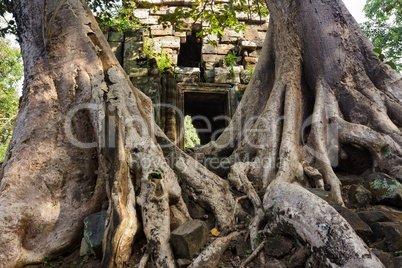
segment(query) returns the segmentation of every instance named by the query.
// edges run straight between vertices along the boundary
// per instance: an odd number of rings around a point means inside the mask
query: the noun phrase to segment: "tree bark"
[[[107,206],[108,212],[103,247],[102,267],[123,267],[130,257],[135,234],[143,230],[148,241],[142,264],[151,256],[158,267],[175,267],[175,259],[169,243],[171,216],[184,222],[191,218],[182,197],[182,191],[186,191],[192,201],[214,213],[217,227],[227,236],[224,245],[237,233],[230,234],[239,210],[230,190],[231,186],[248,197],[254,206],[254,218],[248,223],[253,250],[259,232],[275,232],[285,227],[310,246],[312,251],[325,265],[349,267],[353,266],[378,267],[382,265],[344,219],[327,203],[305,190],[304,186],[322,187],[321,177],[330,187],[336,202],[343,205],[339,181],[333,169],[333,150],[346,144],[358,145],[367,149],[373,158],[376,169],[402,180],[401,119],[402,80],[399,75],[370,58],[372,46],[340,0],[317,1],[266,0],[272,17],[262,54],[250,83],[229,127],[216,141],[200,149],[205,155],[226,156],[233,162],[227,180],[220,178],[176,147],[155,124],[152,114],[152,102],[132,85],[111,51],[84,0],[50,1],[16,0],[8,4],[16,19],[25,69],[24,89],[13,137],[0,173],[0,267],[20,267],[62,254],[78,243],[82,230],[84,217]],[[207,248],[200,256],[209,262],[217,251]],[[302,122],[311,117],[311,131],[306,130]],[[249,162],[238,161],[236,155],[250,155]],[[314,174],[316,185],[309,185],[308,174]],[[255,178],[263,179],[263,186],[256,189]],[[390,152],[394,155],[392,160],[383,156]],[[177,175],[186,187],[181,189]],[[224,246],[215,246],[222,252]]]

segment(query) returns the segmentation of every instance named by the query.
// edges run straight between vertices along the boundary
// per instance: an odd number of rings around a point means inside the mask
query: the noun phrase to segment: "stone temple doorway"
[[[215,140],[227,125],[227,120],[225,120],[227,105],[227,92],[211,93],[204,93],[188,92],[184,94],[184,115],[190,115],[192,119],[192,123],[196,129],[202,145],[207,144],[210,140]]]
[[[178,128],[184,138],[184,118],[185,115],[190,115],[193,121],[192,123],[196,129],[202,145],[206,144],[212,140],[216,140],[220,134],[230,122],[232,116],[237,103],[237,97],[236,92],[231,85],[222,84],[200,83],[194,84],[180,83],[178,85],[179,99],[178,101],[179,107],[183,113],[183,118],[180,120],[182,125]],[[184,148],[184,139],[183,137],[179,143],[180,147]],[[180,137],[179,132],[177,137]]]

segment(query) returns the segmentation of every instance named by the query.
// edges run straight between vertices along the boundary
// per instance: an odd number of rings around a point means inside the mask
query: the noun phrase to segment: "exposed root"
[[[220,258],[224,252],[228,247],[231,241],[233,240],[243,232],[234,232],[225,237],[218,238],[214,241],[203,251],[201,253],[193,262],[189,267],[190,268],[201,267],[215,267],[219,264]]]
[[[246,175],[247,173],[248,167],[248,163],[246,163],[238,162],[231,166],[231,170],[229,174],[228,175],[228,180],[235,186],[237,190],[246,194],[252,203],[254,207],[255,213],[260,210],[262,209],[262,203],[259,197],[252,184],[248,179]]]
[[[251,243],[251,247],[254,251],[257,248],[258,244],[259,237],[259,232],[262,227],[263,227],[263,223],[265,223],[267,219],[266,215],[265,214],[262,209],[256,212],[259,213],[254,217],[249,226],[250,238]]]
[[[340,127],[339,136],[341,143],[348,144],[354,144],[366,148],[370,153],[374,161],[374,170],[376,167],[400,180],[402,180],[402,150],[400,145],[395,142],[392,138],[386,135],[383,135],[365,126],[350,123],[340,119]]]
[[[235,206],[233,212],[234,213],[233,217],[235,220],[236,212],[237,214],[238,203],[239,201],[244,199],[248,197],[246,196],[242,196],[238,198],[236,198],[235,202]]]
[[[324,189],[324,183],[322,174],[317,170],[319,169],[314,168],[309,165],[305,163],[304,162],[303,167],[304,171],[306,175],[314,181],[315,185],[315,187],[320,189]]]
[[[141,259],[139,263],[137,268],[145,268],[147,263],[149,259],[149,253],[144,253],[144,254]]]
[[[402,140],[401,133],[397,126],[391,121],[387,113],[383,98],[379,96],[367,98],[368,93],[362,90],[367,95],[364,95],[353,87],[352,89],[349,81],[342,90],[343,98],[347,98],[349,100],[341,103],[340,107],[346,119],[351,122],[368,126],[376,131],[389,135],[398,143],[402,145]],[[370,95],[378,95],[373,93]],[[376,99],[376,103],[372,101]],[[375,92],[375,89],[371,90]]]
[[[248,173],[249,163],[243,163],[239,162],[231,166],[231,171],[228,176],[229,181],[235,186],[238,191],[245,193],[253,205],[254,209],[254,217],[251,222],[249,226],[250,234],[251,245],[253,250],[257,247],[258,233],[264,220],[265,220],[265,215],[263,211],[262,204],[261,200],[254,188],[252,184],[248,179],[246,175]]]
[[[264,207],[269,220],[265,230],[269,233],[274,233],[280,231],[296,236],[310,245],[311,250],[315,256],[328,266],[357,267],[383,267],[382,263],[373,255],[369,249],[345,219],[332,207],[326,202],[298,185],[278,182],[273,182],[268,188],[264,200]]]
[[[219,177],[208,170],[192,158],[184,155],[174,164],[175,171],[179,174],[181,179],[186,182],[186,184],[192,187],[196,193],[197,199],[195,201],[205,205],[213,212],[217,220],[218,226],[222,229],[229,227],[233,221],[231,215],[233,215],[234,204],[234,200],[229,188],[229,183],[223,180]]]
[[[337,142],[337,127],[330,124],[330,120],[337,116],[337,109],[334,104],[331,91],[325,81],[318,80],[316,88],[316,98],[312,122],[312,135],[310,138],[314,145],[315,150],[310,152],[315,156],[316,161],[319,165],[323,173],[325,182],[326,182],[331,186],[331,190],[335,202],[341,205],[344,205],[340,189],[341,184],[334,172],[332,167],[333,165],[329,156],[330,153],[327,147],[334,147],[336,152],[332,152],[334,159],[338,159],[338,144],[330,144],[333,142]]]
[[[118,121],[116,126],[118,131],[116,132],[117,148],[116,159],[114,159],[114,171],[112,174],[112,184],[109,203],[108,219],[104,235],[106,243],[103,243],[103,267],[115,267],[115,265],[121,265],[129,259],[131,255],[131,243],[138,229],[137,218],[135,207],[135,197],[134,188],[129,173],[127,165],[124,161],[125,157],[123,141]]]
[[[402,124],[402,105],[396,101],[387,97],[386,100],[387,113],[391,120],[393,120],[393,122],[401,128]]]
[[[245,268],[247,264],[251,262],[261,251],[264,247],[265,245],[265,241],[263,241],[253,252],[248,258],[241,263],[240,268]]]
[[[265,106],[264,110],[242,141],[239,146],[235,151],[234,154],[243,152],[244,151],[252,155],[256,155],[254,163],[249,165],[253,171],[251,172],[258,174],[260,178],[262,178],[264,190],[275,177],[277,160],[281,138],[282,118],[284,97],[285,93],[285,86],[279,81],[273,85],[274,87],[271,94]]]
[[[229,189],[229,183],[207,169],[194,159],[187,155],[172,143],[158,127],[156,127],[156,133],[158,141],[162,148],[165,156],[170,165],[184,182],[193,189],[194,194],[190,195],[195,199],[193,201],[197,202],[208,208],[213,212],[219,227],[222,231],[233,224],[234,220],[233,218],[235,201]]]
[[[107,110],[115,111],[114,116],[118,137],[117,141],[121,143],[117,151],[119,158],[116,163],[125,167],[125,173],[122,177],[118,182],[122,185],[131,185],[131,179],[128,168],[134,176],[136,187],[140,188],[140,194],[136,200],[141,208],[144,232],[147,238],[149,252],[160,266],[174,267],[175,263],[172,250],[169,243],[170,233],[170,206],[177,206],[181,209],[174,210],[180,220],[184,221],[190,217],[181,197],[181,189],[174,173],[164,160],[162,152],[155,142],[154,136],[149,136],[152,130],[146,128],[148,120],[139,109],[135,109],[141,100],[141,98],[134,99],[130,86],[123,71],[115,66],[108,69],[108,76],[111,83],[107,96],[111,108]],[[105,241],[113,241],[125,249],[124,254],[119,253],[118,248],[109,246],[105,248],[105,258],[102,262],[104,266],[122,265],[130,259],[131,247],[135,231],[129,232],[131,238],[119,237],[115,239],[109,239]],[[128,207],[126,211],[135,210],[135,202],[126,204],[127,191],[116,190],[114,198],[122,202],[112,206],[110,220],[114,224],[111,228],[112,232],[116,230],[125,230],[126,226],[124,222],[130,218],[115,213],[116,207],[120,209]],[[134,192],[132,188],[132,199],[134,199]],[[113,155],[113,148],[108,149],[109,150]],[[143,109],[149,107],[144,104]],[[123,142],[123,132],[125,137]],[[131,221],[136,223],[136,219]]]
[[[166,191],[163,180],[150,180],[142,182],[141,193],[138,198],[138,202],[141,207],[144,228],[144,232],[148,241],[148,249],[152,254],[158,266],[169,267],[175,267],[175,261],[171,247],[169,243],[170,235],[170,222],[169,203],[167,191]]]
[[[191,220],[191,216],[190,216],[186,207],[184,211],[180,209],[180,207],[176,205],[172,205],[174,206],[170,206],[170,211],[178,225],[182,225],[183,224],[189,220]],[[180,201],[182,202],[184,203],[184,201]],[[183,204],[184,205],[185,207],[185,204]]]

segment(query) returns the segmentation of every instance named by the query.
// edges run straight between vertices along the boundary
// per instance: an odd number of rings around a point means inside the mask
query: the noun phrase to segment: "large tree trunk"
[[[323,264],[345,266],[381,267],[381,263],[372,254],[346,221],[329,205],[303,188],[310,185],[304,174],[317,165],[321,174],[313,184],[317,189],[329,184],[335,201],[341,204],[340,183],[332,168],[334,149],[346,144],[354,144],[366,148],[371,154],[376,168],[401,180],[402,81],[394,71],[387,72],[383,65],[369,58],[373,47],[340,1],[273,1],[267,0],[271,21],[261,57],[249,86],[231,124],[218,140],[200,149],[205,154],[234,159],[227,180],[220,178],[172,144],[153,121],[151,100],[133,86],[113,55],[84,0],[50,1],[17,0],[7,4],[17,20],[21,48],[25,65],[24,89],[13,138],[0,174],[0,267],[18,267],[61,254],[77,243],[83,227],[82,218],[108,205],[108,216],[103,244],[104,256],[102,267],[122,267],[129,259],[135,234],[141,230],[140,218],[149,245],[142,262],[152,255],[158,267],[175,267],[174,258],[169,242],[171,215],[181,223],[190,219],[176,175],[193,191],[190,198],[214,213],[218,229],[229,234],[236,214],[236,203],[230,191],[230,185],[247,195],[254,206],[254,217],[249,226],[250,235],[254,243],[259,231],[273,232],[284,226],[310,245]],[[215,254],[236,234],[232,234],[201,255],[204,261]],[[251,182],[257,178],[263,179],[263,186],[255,190]],[[312,115],[311,130],[307,131],[302,122]],[[236,162],[237,155],[250,156],[250,162]],[[392,161],[383,155],[390,152],[394,154]]]
[[[103,201],[108,197],[108,216],[104,244],[104,267],[120,266],[130,258],[132,241],[138,229],[137,203],[142,216],[143,230],[149,242],[148,246],[160,266],[174,266],[173,254],[169,243],[171,214],[180,224],[191,218],[181,196],[181,190],[175,174],[165,161],[163,154],[155,139],[151,100],[132,85],[116,59],[84,0],[67,1],[14,1],[8,5],[17,20],[21,49],[25,65],[25,76],[24,89],[14,135],[1,171],[0,222],[0,267],[18,267],[24,264],[41,262],[45,257],[52,257],[64,252],[77,243],[82,232],[84,217],[101,209]],[[184,167],[181,173],[194,188],[213,187],[213,191],[207,191],[198,198],[216,214],[217,222],[222,229],[230,225],[233,203],[233,198],[229,190],[229,184],[206,169],[199,166],[190,176]],[[138,197],[133,189],[140,189]]]

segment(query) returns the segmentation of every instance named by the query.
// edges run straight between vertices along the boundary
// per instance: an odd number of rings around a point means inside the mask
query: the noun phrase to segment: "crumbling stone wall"
[[[194,77],[193,82],[222,83],[236,84],[247,83],[247,79],[248,75],[243,75],[248,66],[254,67],[258,60],[266,33],[268,26],[267,19],[262,19],[256,14],[249,15],[243,12],[238,12],[237,17],[240,23],[246,24],[246,31],[238,33],[230,29],[225,29],[223,35],[217,36],[210,35],[202,40],[202,54],[200,64],[200,71],[201,77]],[[138,18],[142,24],[150,29],[150,37],[152,37],[155,43],[155,47],[158,52],[163,50],[171,56],[173,65],[177,66],[180,53],[180,45],[186,43],[187,39],[192,36],[193,31],[210,26],[201,21],[196,23],[191,19],[186,19],[187,28],[182,32],[175,32],[171,25],[165,28],[157,23],[160,16],[171,13],[179,6],[190,6],[195,5],[195,1],[187,0],[151,0],[152,4],[160,5],[159,10],[147,9],[138,9],[133,13],[134,17]],[[232,76],[231,67],[226,67],[224,63],[225,57],[228,53],[233,53],[234,50],[237,56],[236,65],[240,67],[235,69],[236,74]],[[215,3],[229,3],[229,0],[220,0]],[[217,46],[211,45],[208,41],[213,41]],[[182,74],[183,70],[179,70],[178,73]],[[194,74],[194,69],[189,71]],[[216,6],[213,8],[217,9],[220,7]]]
[[[172,126],[166,126],[167,121],[174,123],[174,120],[165,118],[166,114],[160,106],[164,94],[169,95],[169,93],[163,92],[161,74],[155,59],[143,52],[148,49],[151,42],[154,54],[163,52],[170,57],[175,79],[178,84],[176,93],[177,99],[171,103],[184,111],[184,94],[195,88],[199,91],[205,90],[206,94],[211,93],[211,88],[217,88],[219,92],[227,90],[227,107],[231,107],[227,116],[232,116],[239,100],[232,96],[241,96],[241,92],[250,79],[250,72],[257,63],[268,27],[268,23],[257,15],[251,15],[238,12],[238,20],[246,25],[246,31],[238,33],[231,29],[225,29],[222,35],[214,36],[210,35],[203,39],[195,37],[195,32],[210,25],[200,22],[195,23],[190,19],[186,20],[187,27],[181,32],[174,31],[172,26],[164,27],[158,24],[158,17],[170,13],[179,6],[193,6],[196,2],[189,0],[152,0],[148,2],[161,6],[157,9],[137,8],[132,15],[139,19],[143,25],[141,29],[129,31],[123,33],[114,31],[110,28],[105,30],[105,34],[117,58],[130,78],[133,84],[151,98],[156,107],[154,111],[155,120],[162,128],[177,129],[177,137],[181,136],[179,132],[184,127]],[[192,42],[190,46],[200,49],[199,62],[190,64],[194,67],[180,66],[186,59],[188,53],[180,60],[180,52],[185,53],[187,42]],[[229,54],[236,55],[233,65],[228,66],[224,58]],[[216,3],[229,3],[229,0],[220,0]],[[177,119],[175,124],[180,124],[180,119]],[[211,45],[211,41],[216,45]],[[194,54],[190,50],[190,55]]]

